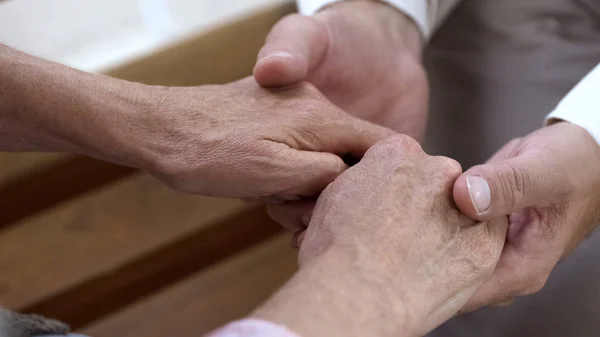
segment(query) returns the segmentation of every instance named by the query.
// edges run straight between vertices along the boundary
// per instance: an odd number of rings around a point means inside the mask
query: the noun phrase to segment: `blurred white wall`
[[[0,3],[0,42],[22,51],[88,71],[101,71],[142,56],[164,46],[211,29],[242,16],[250,15],[275,4],[288,2],[292,0],[11,0]]]

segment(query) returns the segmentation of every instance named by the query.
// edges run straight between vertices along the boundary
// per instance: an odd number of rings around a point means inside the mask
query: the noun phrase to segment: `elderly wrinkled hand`
[[[364,158],[337,178],[319,197],[306,232],[300,236],[301,244],[299,258],[301,269],[328,259],[338,275],[337,291],[344,293],[344,278],[350,278],[362,288],[354,296],[368,296],[380,302],[380,312],[373,308],[375,314],[385,315],[391,321],[409,322],[410,328],[402,333],[406,336],[420,336],[456,314],[492,272],[499,258],[506,237],[507,221],[502,218],[489,222],[477,222],[463,215],[452,202],[452,186],[462,172],[460,165],[452,159],[430,156],[424,153],[416,141],[406,136],[395,136],[378,143],[365,154]],[[369,331],[368,335],[386,336],[390,333]],[[290,205],[279,205],[283,212]],[[355,318],[357,313],[345,312]],[[351,308],[338,308],[345,311]]]
[[[340,156],[349,153],[359,157],[374,143],[393,134],[390,130],[353,117],[333,105],[310,84],[302,83],[278,89],[265,89],[257,85],[251,77],[230,84],[198,87],[150,87],[146,93],[148,100],[158,104],[136,120],[142,126],[133,130],[130,138],[142,140],[137,150],[149,165],[146,169],[179,191],[208,195],[252,199],[285,200],[318,195],[325,187],[347,168]]]
[[[510,222],[507,240],[499,263],[492,276],[471,300],[466,310],[472,310],[485,305],[509,301],[515,297],[534,293],[542,289],[548,277],[560,259],[568,255],[600,222],[600,147],[590,135],[581,127],[565,122],[561,122],[541,129],[523,138],[511,141],[491,158],[485,165],[475,166],[464,173],[457,181],[454,188],[454,199],[460,209],[471,218],[483,221],[507,215]]]

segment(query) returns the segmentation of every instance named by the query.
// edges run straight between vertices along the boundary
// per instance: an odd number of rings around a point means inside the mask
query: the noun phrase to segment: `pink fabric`
[[[206,336],[208,337],[301,337],[294,333],[284,326],[256,319],[244,319],[230,323],[219,329]]]

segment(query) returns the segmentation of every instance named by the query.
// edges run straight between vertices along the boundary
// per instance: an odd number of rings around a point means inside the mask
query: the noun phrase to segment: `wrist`
[[[400,300],[402,296],[397,293],[395,288],[386,283],[387,277],[382,277],[372,270],[366,270],[349,259],[349,254],[330,250],[317,258],[304,265],[288,283],[264,305],[255,311],[252,316],[284,325],[302,336],[320,337],[389,336],[417,337],[418,328],[413,327],[409,312]]]
[[[136,107],[128,117],[131,120],[127,124],[137,126],[128,131],[126,142],[132,144],[130,148],[137,167],[154,175],[168,183],[177,184],[171,180],[182,177],[189,173],[194,175],[194,180],[206,176],[215,171],[215,166],[210,161],[212,155],[202,156],[207,150],[216,148],[219,144],[208,144],[212,141],[217,142],[217,137],[210,136],[211,126],[214,128],[218,114],[212,113],[216,105],[223,104],[220,87],[216,85],[206,85],[198,87],[180,87],[146,86],[141,90]],[[223,167],[216,166],[218,171]]]
[[[390,43],[390,46],[396,46],[404,51],[403,55],[409,56],[420,62],[423,45],[423,39],[419,27],[415,21],[398,9],[387,3],[377,0],[353,0],[337,2],[326,7],[314,16],[325,21],[337,16],[342,16],[350,20],[358,20],[362,23],[366,23],[375,25],[377,30],[385,34]]]
[[[558,128],[566,130],[562,132],[568,132],[579,131],[578,133],[581,137],[586,139],[597,145],[600,145],[600,139],[594,139],[594,133],[589,129],[580,124],[574,123],[570,121],[565,119],[555,118],[551,118],[546,121],[545,127],[549,127]]]
[[[140,149],[144,143],[140,129],[145,128],[140,122],[154,106],[145,91],[147,86],[137,83],[124,81],[100,75],[81,73],[79,77],[74,74],[70,78],[78,78],[65,88],[65,92],[70,92],[77,101],[76,108],[69,113],[65,123],[67,127],[60,129],[60,136],[75,146],[74,153],[88,156],[122,165],[138,168],[143,168],[143,157],[138,155]]]
[[[131,152],[127,150],[128,143],[122,141],[124,131],[126,116],[130,115],[136,101],[135,88],[141,85],[111,78],[106,76],[82,72],[65,66],[33,57],[4,46],[0,46],[0,68],[2,87],[0,91],[2,106],[0,118],[1,142],[8,151],[42,151],[67,152],[89,156],[130,166]],[[11,142],[10,138],[18,139],[19,143]]]

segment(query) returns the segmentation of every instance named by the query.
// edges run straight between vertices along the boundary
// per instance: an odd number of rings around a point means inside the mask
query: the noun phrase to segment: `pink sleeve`
[[[217,330],[208,334],[207,337],[301,337],[294,333],[284,326],[256,319],[244,319],[238,321],[232,322]]]

